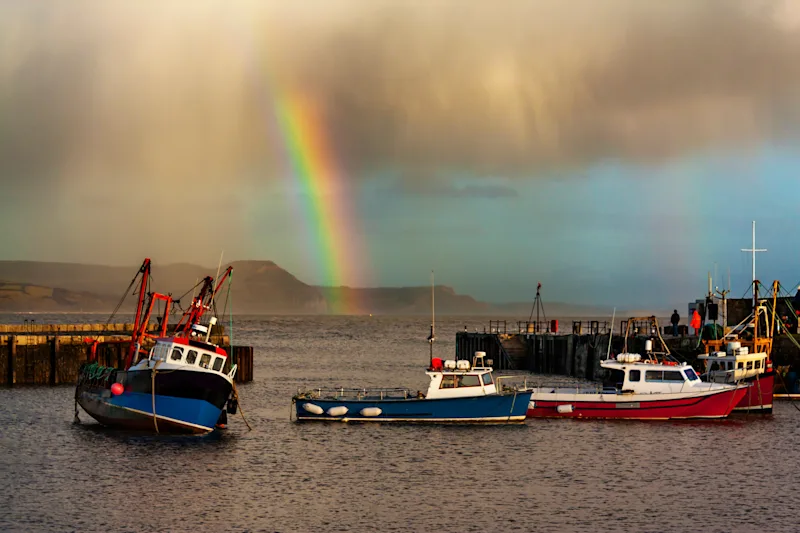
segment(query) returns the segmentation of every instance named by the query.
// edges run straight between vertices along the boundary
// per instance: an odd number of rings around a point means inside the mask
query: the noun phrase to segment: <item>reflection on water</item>
[[[728,531],[798,531],[800,490],[792,475],[800,457],[795,443],[800,433],[800,413],[788,403],[778,404],[774,417],[702,422],[668,422],[537,420],[518,426],[499,427],[300,424],[289,422],[291,393],[304,386],[406,386],[420,390],[427,384],[423,369],[428,360],[428,322],[425,318],[313,317],[241,320],[234,332],[234,342],[256,346],[255,382],[239,386],[244,412],[255,429],[249,433],[239,416],[231,417],[228,431],[203,437],[162,437],[106,430],[81,413],[82,424],[73,425],[73,391],[70,387],[0,389],[0,531]],[[455,331],[485,325],[481,319],[445,319],[438,322],[436,356],[451,354]]]

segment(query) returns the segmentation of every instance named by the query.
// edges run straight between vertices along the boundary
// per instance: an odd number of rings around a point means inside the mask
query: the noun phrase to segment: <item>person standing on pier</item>
[[[701,322],[701,318],[697,310],[695,309],[692,316],[691,323],[690,322],[691,327],[695,329],[695,334],[698,335],[700,334]]]
[[[671,316],[671,322],[672,326],[673,336],[678,336],[678,325],[680,321],[680,317],[677,311],[678,310],[674,310],[672,315]]]

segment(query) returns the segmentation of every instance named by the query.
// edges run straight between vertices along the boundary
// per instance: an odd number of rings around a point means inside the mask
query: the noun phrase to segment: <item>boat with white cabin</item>
[[[226,421],[226,412],[236,413],[237,395],[232,394],[236,365],[226,365],[228,355],[224,349],[209,341],[210,332],[217,319],[212,316],[206,325],[200,323],[203,314],[212,307],[214,295],[231,272],[230,266],[214,289],[212,277],[205,278],[201,289],[171,335],[167,334],[167,321],[171,305],[177,302],[168,295],[146,292],[150,271],[150,260],[146,259],[137,275],[141,274],[139,300],[131,338],[122,342],[128,345],[126,360],[121,368],[104,367],[98,364],[96,351],[99,341],[92,341],[89,359],[81,368],[75,394],[77,420],[77,405],[103,425],[117,428],[172,433],[201,434],[211,432]],[[158,301],[164,302],[164,314],[160,318],[159,330],[154,334],[148,333],[148,324],[154,305]],[[148,350],[141,348],[144,341],[154,341],[154,346]]]
[[[523,389],[503,386],[502,381],[505,377],[494,377],[490,359],[485,365],[485,352],[476,352],[472,362],[465,360],[445,360],[432,357],[430,366],[426,371],[429,381],[428,390],[424,392],[400,388],[387,389],[379,388],[355,388],[315,389],[300,391],[292,399],[298,421],[382,422],[427,423],[472,423],[497,424],[524,423],[531,392]]]
[[[773,407],[773,394],[776,374],[770,356],[772,350],[778,282],[773,282],[772,306],[772,316],[768,313],[767,306],[758,300],[758,280],[753,282],[754,296],[753,312],[738,324],[730,328],[725,328],[725,332],[721,339],[702,340],[706,353],[697,356],[704,365],[704,373],[700,376],[706,381],[717,383],[739,383],[747,386],[747,393],[734,408],[734,412],[760,414],[771,414]]]
[[[654,352],[652,339],[645,342],[645,354],[628,353],[626,335],[624,352],[600,362],[601,367],[606,370],[608,376],[602,385],[552,386],[538,386],[531,389],[532,393],[527,414],[528,418],[581,418],[657,420],[708,418],[722,418],[728,416],[746,392],[746,387],[735,384],[702,382],[691,366],[672,357],[659,334],[664,351]],[[654,317],[629,319],[628,332],[634,321],[652,320],[658,332],[658,325]]]

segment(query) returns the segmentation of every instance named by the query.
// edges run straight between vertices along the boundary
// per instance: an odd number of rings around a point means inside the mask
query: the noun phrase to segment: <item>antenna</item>
[[[219,274],[221,267],[222,260],[223,258],[224,250],[222,250],[221,253],[218,265],[218,268],[217,273],[214,279],[215,281],[219,278]],[[209,305],[209,309],[211,309],[213,305],[215,295],[216,291],[214,289],[213,284],[211,287],[212,295],[212,297]],[[209,334],[211,330],[211,327],[209,327]]]
[[[752,270],[753,304],[755,309],[758,305],[757,300],[756,275],[756,252],[767,252],[767,249],[757,249],[756,246],[756,229],[755,231],[756,222],[752,221],[752,249],[741,249],[741,251],[746,252],[752,252]]]
[[[615,319],[615,313],[616,309],[615,306],[613,312],[612,316],[611,327],[609,334],[609,341],[606,360],[608,360],[610,356],[611,343],[612,341],[613,335],[613,331]]]
[[[536,313],[536,320],[534,328],[534,332],[537,333],[538,331],[540,319],[539,315],[540,309],[545,321],[547,320],[543,305],[541,301],[540,291],[542,286],[541,282],[538,282],[536,295],[533,304],[528,322],[530,323],[533,317],[534,309]]]

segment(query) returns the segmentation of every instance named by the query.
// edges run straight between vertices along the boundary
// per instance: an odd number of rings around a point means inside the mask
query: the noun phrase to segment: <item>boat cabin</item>
[[[150,350],[149,357],[139,362],[135,367],[142,366],[149,367],[152,361],[160,361],[159,369],[178,368],[187,370],[208,371],[223,374],[227,353],[222,348],[204,340],[202,335],[194,335],[190,338],[180,337],[170,337],[158,338],[154,347]],[[196,325],[191,333],[204,326]],[[229,372],[231,379],[235,368]]]
[[[609,360],[601,361],[601,366],[608,371],[608,376],[603,385],[603,393],[626,393],[645,394],[679,392],[686,391],[686,387],[692,387],[701,383],[700,378],[689,364],[663,360],[653,363],[650,359],[642,360],[638,354],[620,354],[616,360]]]
[[[708,381],[723,383],[732,383],[747,379],[766,372],[768,361],[768,353],[762,352],[750,353],[748,347],[742,347],[740,342],[729,342],[725,350],[698,355],[698,359],[705,363],[705,371]]]
[[[430,383],[425,398],[430,399],[458,398],[498,394],[492,368],[484,363],[485,352],[477,352],[472,362],[465,360],[447,360],[443,361],[439,358],[433,358],[431,367],[425,372],[430,378]]]

